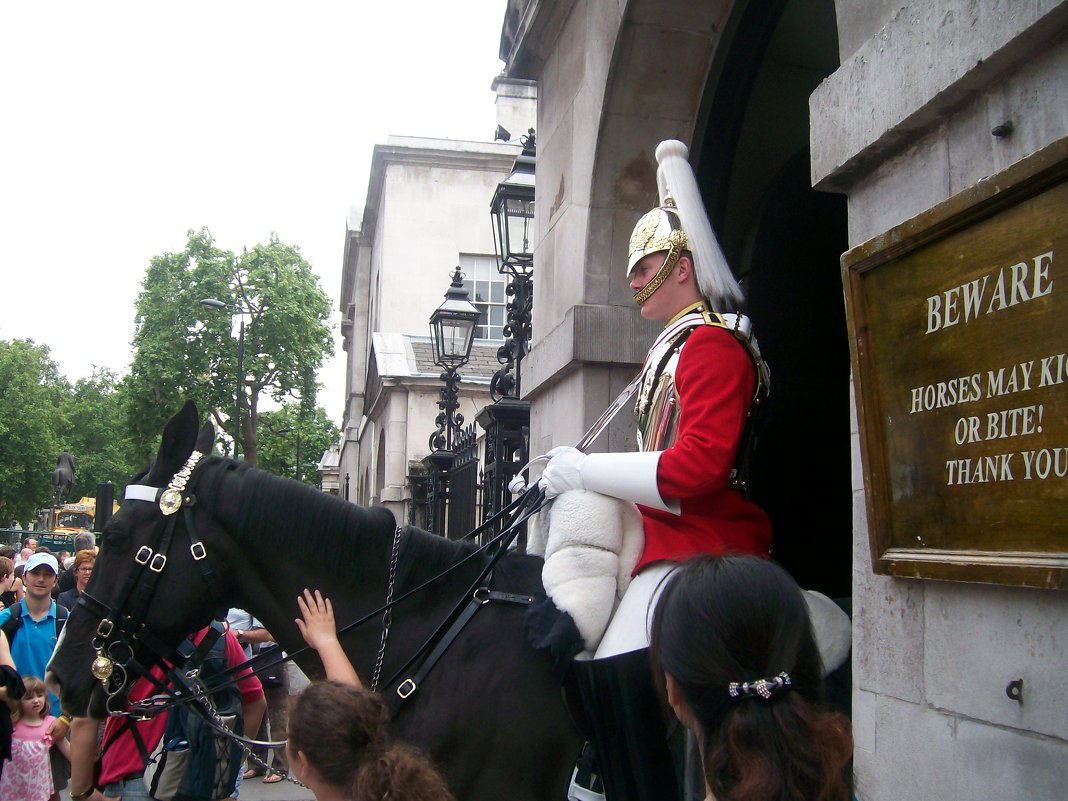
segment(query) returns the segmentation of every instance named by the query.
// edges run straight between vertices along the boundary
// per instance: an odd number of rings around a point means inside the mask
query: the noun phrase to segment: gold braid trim
[[[679,259],[686,244],[685,234],[679,230],[672,230],[668,236],[669,248],[663,263],[657,272],[649,282],[633,295],[634,301],[640,305],[649,299],[665,282]]]

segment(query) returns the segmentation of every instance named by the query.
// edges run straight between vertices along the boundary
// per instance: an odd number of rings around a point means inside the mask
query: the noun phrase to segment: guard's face
[[[646,319],[666,321],[671,319],[677,312],[676,304],[671,296],[672,277],[670,274],[664,284],[651,295],[640,307],[641,316]],[[636,293],[646,286],[654,277],[664,263],[667,253],[662,251],[648,255],[639,260],[631,273],[629,284],[632,292]],[[677,268],[677,263],[671,272],[674,273]]]

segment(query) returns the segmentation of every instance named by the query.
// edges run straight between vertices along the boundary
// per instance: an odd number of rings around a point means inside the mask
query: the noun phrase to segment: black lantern
[[[445,300],[433,313],[430,318],[435,364],[452,371],[468,362],[473,342],[475,329],[481,315],[480,310],[471,303],[467,292],[463,287],[461,270],[456,266],[450,286],[445,295]]]
[[[445,301],[435,310],[430,319],[435,363],[445,370],[440,377],[444,384],[438,404],[440,411],[435,421],[436,429],[429,442],[432,451],[451,450],[458,437],[464,422],[463,415],[458,412],[460,376],[457,369],[468,362],[474,338],[475,327],[481,316],[480,310],[471,303],[462,282],[462,275],[458,266],[453,275],[451,284],[445,295]]]
[[[521,363],[527,352],[532,332],[533,282],[533,228],[535,204],[535,176],[536,146],[534,129],[529,129],[528,134],[521,138],[524,151],[516,158],[511,175],[498,185],[491,203],[491,215],[500,273],[512,276],[505,293],[509,299],[506,309],[507,319],[503,331],[505,341],[498,350],[497,359],[502,366],[491,379],[490,394],[494,401],[509,397],[521,397]]]
[[[531,128],[526,136],[522,137],[523,151],[516,159],[512,172],[507,179],[498,185],[491,202],[491,214],[496,252],[499,260],[499,271],[525,275],[533,265],[533,232],[535,202],[535,133]]]

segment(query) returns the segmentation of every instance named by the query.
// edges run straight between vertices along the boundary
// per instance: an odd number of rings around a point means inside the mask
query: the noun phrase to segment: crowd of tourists
[[[70,608],[87,585],[97,553],[91,535],[81,535],[75,556],[53,555],[30,539],[19,554],[0,549],[0,584],[3,607],[0,614],[0,692],[7,709],[0,709],[0,797],[6,801],[56,801],[69,782],[71,801],[141,800],[154,798],[146,781],[146,760],[165,735],[167,713],[128,725],[125,718],[111,717],[103,722],[88,718],[70,718],[60,712],[58,699],[44,688],[43,675]],[[330,600],[308,590],[296,601],[302,615],[296,621],[309,646],[319,653],[327,677],[291,699],[285,678],[285,662],[261,658],[269,667],[258,675],[240,667],[263,648],[276,648],[269,632],[244,610],[231,610],[221,638],[227,664],[235,670],[245,733],[257,740],[283,743],[278,747],[256,749],[238,775],[229,798],[238,799],[241,783],[260,776],[268,784],[291,776],[312,789],[318,799],[378,799],[388,797],[427,801],[451,798],[441,777],[421,754],[389,738],[386,708],[378,696],[365,690],[339,642]],[[140,677],[129,690],[132,702],[147,698],[166,677],[156,668],[154,677]],[[192,636],[194,644],[209,636],[207,627]],[[69,589],[59,591],[68,575]]]

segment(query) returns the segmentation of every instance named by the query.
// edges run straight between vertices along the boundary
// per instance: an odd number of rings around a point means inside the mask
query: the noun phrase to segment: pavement
[[[311,791],[304,787],[299,786],[289,781],[285,781],[272,784],[263,784],[260,778],[242,781],[239,795],[240,801],[313,801],[314,797]]]
[[[310,790],[287,781],[266,785],[262,784],[261,779],[256,778],[251,780],[243,781],[239,795],[240,801],[314,801],[314,796]],[[61,801],[70,801],[69,789],[60,794]]]

